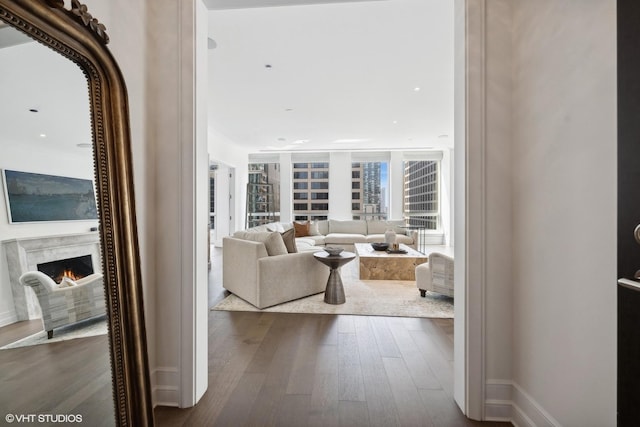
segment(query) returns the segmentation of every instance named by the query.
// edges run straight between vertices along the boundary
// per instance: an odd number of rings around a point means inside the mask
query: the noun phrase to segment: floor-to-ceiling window
[[[427,230],[438,230],[440,226],[439,191],[439,162],[431,160],[410,160],[404,162],[403,191],[403,215],[408,225],[418,227]]]
[[[374,161],[376,162],[352,162],[352,178],[351,185],[352,215],[353,219],[386,219],[389,211],[388,200],[388,162]]]
[[[294,162],[292,166],[293,192],[293,210],[294,220],[322,220],[328,218],[329,204],[329,162]]]
[[[280,220],[280,167],[278,163],[249,163],[248,168],[248,179],[246,200],[247,218],[247,225],[250,227]]]

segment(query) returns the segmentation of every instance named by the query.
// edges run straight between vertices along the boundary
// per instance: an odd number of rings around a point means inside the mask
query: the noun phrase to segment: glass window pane
[[[278,163],[249,163],[248,168],[247,205],[247,222],[249,227],[280,220],[280,168]]]
[[[293,210],[293,215],[296,220],[306,220],[326,218],[328,209],[329,199],[329,185],[328,181],[329,175],[329,162],[314,162],[310,163],[293,163],[293,176],[294,180],[293,185],[293,200],[321,200],[325,203],[312,203],[309,205],[305,203],[294,203]],[[309,211],[326,211],[321,214],[310,214]],[[311,190],[326,190],[320,192]]]
[[[372,219],[386,219],[388,211],[388,187],[389,183],[388,172],[388,162],[352,162],[352,190],[360,190],[358,191],[352,191],[352,214],[353,218]]]
[[[439,228],[439,196],[438,192],[439,184],[439,163],[436,161],[405,161],[404,164],[403,192],[404,202],[403,207],[404,217],[409,225],[420,227],[431,230],[435,230]]]

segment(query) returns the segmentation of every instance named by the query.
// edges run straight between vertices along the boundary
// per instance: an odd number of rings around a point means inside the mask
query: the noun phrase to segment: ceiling
[[[77,151],[85,150],[90,155],[91,151],[76,144],[91,144],[91,135],[88,85],[87,80],[78,66],[54,51],[38,43],[34,42],[11,27],[3,26],[0,30],[0,90],[2,97],[0,104],[0,147],[8,145],[15,146],[19,145],[27,149],[39,149],[52,148],[56,150]]]
[[[292,7],[292,0],[209,0],[209,35],[218,46],[209,50],[209,126],[250,151],[288,151],[440,148],[453,146],[453,2],[449,0],[320,1],[296,1]]]
[[[388,0],[340,2],[336,0],[296,0],[296,6],[289,5],[294,0],[205,0],[209,9],[209,34],[218,46],[209,51],[209,126],[251,151],[293,151],[441,148],[453,145],[453,13],[451,0]],[[14,29],[0,26],[0,91],[5,102],[0,103],[0,144],[28,143],[35,147],[52,147],[79,150],[77,145],[91,143],[86,80],[76,65],[41,45],[21,38]]]

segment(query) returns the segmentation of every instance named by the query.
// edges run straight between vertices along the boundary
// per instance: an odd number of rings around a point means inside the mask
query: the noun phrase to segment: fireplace
[[[36,297],[32,289],[21,284],[19,280],[20,276],[29,271],[40,271],[42,266],[57,260],[65,260],[77,258],[83,259],[82,264],[87,263],[91,266],[90,270],[83,268],[79,273],[89,274],[101,271],[100,239],[97,232],[71,234],[39,237],[31,237],[6,240],[2,242],[5,252],[17,321],[41,318],[41,311]],[[43,272],[51,276],[54,272]],[[54,278],[58,282],[60,279]],[[88,254],[89,258],[85,258]]]
[[[60,283],[64,277],[74,280],[80,279],[94,273],[91,255],[86,255],[82,256],[69,258],[43,263],[37,264],[37,270],[44,273],[53,279],[56,283]]]

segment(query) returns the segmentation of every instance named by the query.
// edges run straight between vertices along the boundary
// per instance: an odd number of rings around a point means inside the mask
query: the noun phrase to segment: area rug
[[[365,315],[403,317],[450,318],[454,317],[453,299],[439,294],[428,292],[426,297],[421,297],[414,281],[365,281],[355,280],[344,283],[346,302],[340,305],[333,305],[324,303],[324,293],[314,295],[261,310],[232,294],[213,307],[212,310],[231,311],[253,311],[291,313],[334,314]]]
[[[44,330],[4,346],[0,348],[0,350],[16,348],[44,344],[48,344],[63,341],[107,334],[107,324],[105,315],[83,321],[59,328],[54,329],[54,335],[51,339],[47,339],[47,334]]]

